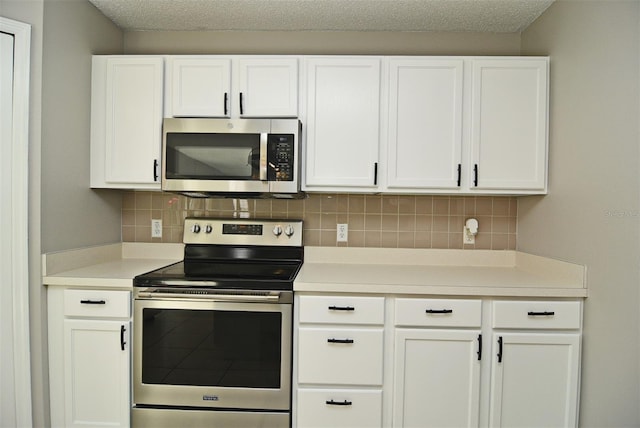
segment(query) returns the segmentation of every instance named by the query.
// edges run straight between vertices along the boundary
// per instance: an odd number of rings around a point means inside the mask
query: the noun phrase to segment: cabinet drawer
[[[481,325],[481,300],[448,299],[396,299],[395,306],[395,326],[429,326],[478,327]]]
[[[333,329],[301,327],[299,331],[298,378],[299,383],[335,384],[340,385],[381,385],[383,369],[383,329]]]
[[[330,427],[334,428],[381,427],[382,419],[382,390],[361,390],[299,389],[297,404],[297,428],[310,428],[314,427],[323,428]]]
[[[580,302],[574,301],[569,302],[565,301],[497,301],[493,303],[493,328],[543,329],[579,329],[581,318]]]
[[[71,316],[92,317],[109,318],[126,318],[130,317],[130,291],[102,290],[80,290],[68,289],[64,291],[64,316]]]
[[[300,296],[300,323],[324,323],[347,324],[380,325],[384,324],[384,297],[361,297],[339,296]]]

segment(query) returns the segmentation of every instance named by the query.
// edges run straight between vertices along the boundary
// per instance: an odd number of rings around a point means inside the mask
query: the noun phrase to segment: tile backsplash
[[[128,191],[123,193],[122,216],[122,237],[124,242],[182,242],[184,218],[188,216],[202,216],[222,218],[287,218],[304,220],[304,244],[310,246],[338,246],[363,247],[515,250],[517,235],[517,199],[513,197],[497,196],[493,197],[457,196],[328,194],[307,194],[306,199],[296,200],[262,199],[197,199],[169,193],[142,191]],[[474,245],[463,245],[463,226],[466,218],[477,218],[479,229]],[[162,238],[151,238],[151,219],[162,219]],[[348,224],[348,242],[336,242],[337,224]]]

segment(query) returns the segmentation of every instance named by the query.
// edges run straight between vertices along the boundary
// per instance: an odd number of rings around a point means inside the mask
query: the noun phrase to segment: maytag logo
[[[219,399],[219,397],[215,395],[203,395],[203,400],[206,401],[218,401]]]

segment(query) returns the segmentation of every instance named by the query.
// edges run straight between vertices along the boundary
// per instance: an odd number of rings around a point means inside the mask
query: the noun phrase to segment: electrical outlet
[[[337,224],[337,242],[347,242],[348,238],[348,225],[346,224]]]
[[[151,237],[154,238],[161,238],[162,236],[162,220],[158,219],[152,219],[151,222]]]

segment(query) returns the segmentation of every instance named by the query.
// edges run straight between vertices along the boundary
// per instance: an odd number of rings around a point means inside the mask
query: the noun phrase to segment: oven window
[[[281,365],[281,333],[282,315],[278,312],[255,312],[167,309],[157,309],[145,308],[143,312],[143,324],[142,383],[150,384],[261,388],[279,388]]]
[[[254,180],[259,179],[260,165],[260,134],[227,134],[205,133],[166,133],[166,178],[173,179],[245,180]]]

